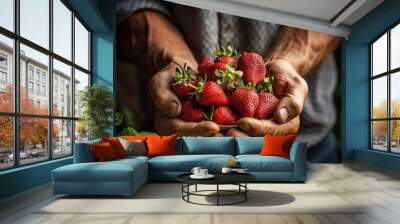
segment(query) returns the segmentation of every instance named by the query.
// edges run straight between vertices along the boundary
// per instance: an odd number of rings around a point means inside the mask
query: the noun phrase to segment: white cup
[[[194,167],[195,168],[192,168],[191,172],[195,175],[197,175],[198,176],[202,174],[200,173],[202,169],[202,167]]]
[[[200,176],[207,176],[208,174],[208,169],[201,169],[200,172]]]
[[[221,172],[225,174],[225,173],[229,173],[233,170],[231,168],[227,167],[222,167],[222,168]]]

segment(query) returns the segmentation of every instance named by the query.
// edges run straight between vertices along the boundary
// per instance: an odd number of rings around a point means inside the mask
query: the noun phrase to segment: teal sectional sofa
[[[53,194],[82,195],[132,195],[142,186],[149,181],[153,182],[176,181],[176,177],[181,174],[190,172],[193,167],[199,166],[208,169],[212,172],[218,172],[230,160],[236,160],[240,167],[245,168],[256,177],[256,181],[263,182],[304,182],[306,178],[306,147],[305,143],[296,142],[291,146],[290,159],[272,156],[262,156],[258,155],[263,144],[263,137],[183,137],[177,139],[176,145],[177,155],[152,157],[140,156],[128,156],[121,159],[105,162],[96,162],[89,145],[99,142],[95,141],[75,144],[74,163],[66,166],[60,167],[52,171]]]

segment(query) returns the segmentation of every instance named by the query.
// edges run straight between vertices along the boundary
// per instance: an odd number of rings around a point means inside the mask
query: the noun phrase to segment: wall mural
[[[338,67],[334,53],[341,40],[336,36],[274,24],[162,1],[148,0],[117,0],[118,18],[117,43],[117,131],[122,135],[138,135],[152,133],[162,135],[176,134],[180,136],[253,136],[297,134],[299,140],[307,142],[310,151],[325,151],[326,156],[334,161],[338,160],[334,131],[336,120],[335,91],[337,81]]]

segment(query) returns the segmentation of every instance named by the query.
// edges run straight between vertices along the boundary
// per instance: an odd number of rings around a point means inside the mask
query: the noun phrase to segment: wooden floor
[[[400,175],[379,169],[355,163],[345,163],[347,164],[327,165],[314,164],[309,166],[309,173],[308,182],[319,184],[347,201],[362,201],[368,205],[360,213],[354,214],[150,214],[37,214],[33,213],[37,208],[54,200],[48,185],[19,195],[0,202],[0,223],[10,224],[14,223],[41,224],[65,223],[104,224],[189,224],[213,224],[226,223],[230,224],[277,223],[302,223],[306,224],[321,223],[359,223],[400,224]]]

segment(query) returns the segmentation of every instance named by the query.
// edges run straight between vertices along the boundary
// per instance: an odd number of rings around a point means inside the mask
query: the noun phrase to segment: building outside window
[[[400,92],[399,88],[400,84],[400,23],[388,30],[371,43],[370,48],[371,62],[370,77],[371,113],[370,120],[371,128],[371,147],[373,150],[377,150],[394,153],[400,153]]]
[[[34,78],[34,70],[32,66],[29,66],[28,75],[29,73],[29,79],[33,80]]]
[[[28,84],[28,92],[29,94],[33,94],[34,92],[34,85],[32,81],[29,81]]]
[[[19,7],[9,13],[13,16],[15,21],[19,21],[17,29],[5,32],[0,28],[0,84],[4,83],[11,87],[0,91],[0,99],[4,98],[9,100],[0,100],[0,122],[2,126],[0,134],[0,170],[12,168],[66,156],[72,155],[74,142],[88,139],[85,125],[79,122],[79,114],[70,106],[79,103],[79,93],[84,87],[89,85],[90,75],[90,33],[86,26],[63,0],[46,0],[26,1],[19,1]],[[19,88],[15,88],[14,78],[16,75],[19,81]],[[15,90],[20,90],[19,98],[13,99]],[[14,61],[14,53],[18,55],[19,61]],[[14,69],[18,65],[18,74],[14,75]],[[14,105],[18,105],[19,111],[14,111]],[[80,88],[64,88],[67,86],[74,86]],[[62,95],[62,102],[56,100]],[[32,137],[32,132],[39,133]],[[54,80],[51,86],[50,80]],[[59,81],[64,82],[61,86]],[[16,49],[20,49],[17,53]]]
[[[46,97],[46,86],[42,85],[42,90],[41,88],[42,92],[42,96]]]
[[[0,84],[5,85],[7,84],[7,76],[6,72],[2,71],[0,71]]]
[[[7,60],[7,56],[3,54],[0,54],[0,91],[4,92],[6,90],[7,84],[7,66],[8,62]]]

